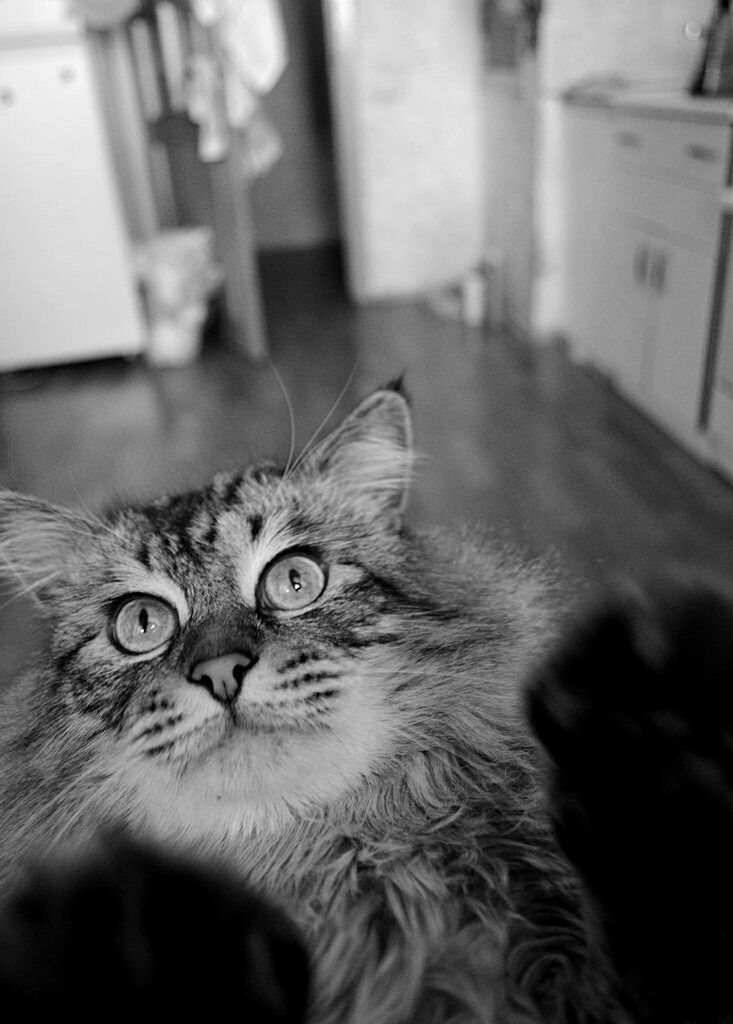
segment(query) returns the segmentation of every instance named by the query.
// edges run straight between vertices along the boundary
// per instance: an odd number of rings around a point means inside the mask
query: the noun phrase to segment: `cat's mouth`
[[[277,712],[271,709],[253,708],[237,703],[222,707],[219,713],[193,728],[188,728],[168,736],[157,736],[156,742],[143,751],[144,756],[174,764],[185,771],[219,752],[235,749],[243,750],[260,738],[311,736],[328,729],[324,716],[301,715]]]

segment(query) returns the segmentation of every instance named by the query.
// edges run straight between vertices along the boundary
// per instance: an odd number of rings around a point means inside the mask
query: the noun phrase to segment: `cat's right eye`
[[[137,595],[126,598],[117,609],[112,624],[112,640],[122,653],[135,654],[153,653],[165,648],[172,639],[178,629],[178,619],[174,610],[165,602],[158,598],[145,595]]]

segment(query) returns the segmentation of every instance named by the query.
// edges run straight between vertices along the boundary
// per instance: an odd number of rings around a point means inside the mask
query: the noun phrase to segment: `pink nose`
[[[249,655],[239,652],[234,652],[208,660],[200,662],[194,666],[189,677],[191,681],[207,688],[215,698],[223,703],[232,703],[238,695],[242,687],[246,673],[256,660]]]

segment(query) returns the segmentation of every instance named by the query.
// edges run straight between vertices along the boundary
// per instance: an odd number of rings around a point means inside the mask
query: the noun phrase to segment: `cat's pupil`
[[[146,633],[148,629],[149,619],[149,615],[147,610],[143,608],[140,612],[139,619],[139,623],[141,633]]]
[[[295,592],[299,592],[302,587],[301,577],[299,572],[295,569],[291,569],[289,575],[289,581],[292,588]]]

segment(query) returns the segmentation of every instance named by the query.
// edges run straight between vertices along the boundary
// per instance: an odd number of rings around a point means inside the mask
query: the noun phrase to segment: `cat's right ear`
[[[91,518],[12,491],[0,491],[0,575],[15,583],[21,593],[32,596],[43,606],[65,587],[83,580],[100,528]]]
[[[410,409],[400,384],[380,389],[361,402],[336,430],[321,442],[303,463],[330,482],[340,496],[357,504],[377,515],[398,519],[405,506],[413,469],[414,458]]]

